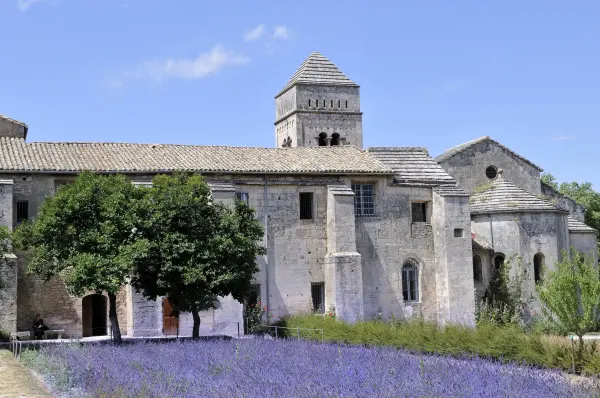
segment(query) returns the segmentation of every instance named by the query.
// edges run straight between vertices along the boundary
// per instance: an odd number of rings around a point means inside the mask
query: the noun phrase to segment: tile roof
[[[518,158],[534,167],[540,171],[544,170],[532,162],[513,151],[488,136],[484,136],[474,140],[461,144],[446,151],[436,157],[435,160],[439,163],[443,162],[454,156],[475,145],[487,141],[489,141],[494,143],[515,157]]]
[[[579,221],[570,216],[568,218],[568,228],[570,232],[592,233],[598,234],[598,231],[582,222]]]
[[[392,174],[392,170],[378,161],[369,153],[350,146],[297,148],[272,148],[182,145],[160,144],[35,142],[26,143],[23,139],[0,137],[0,171],[11,171],[80,172],[86,170],[101,172],[169,172],[179,170],[203,172],[289,174],[323,173],[336,174]]]
[[[469,194],[457,186],[455,185],[441,185],[432,188],[435,192],[442,196],[464,196],[468,198]]]
[[[284,87],[277,95],[277,97],[296,84],[313,84],[328,85],[351,86],[358,87],[358,85],[342,73],[335,64],[318,52],[312,52],[309,56],[303,63]]]
[[[1,119],[26,127],[28,126],[26,124],[22,122],[8,117],[0,114],[0,119]]]
[[[500,169],[498,178],[485,187],[484,191],[472,194],[470,198],[470,214],[508,213],[529,212],[567,212],[558,208],[549,201],[541,199],[536,196],[525,191],[502,178],[502,173]]]
[[[471,233],[472,237],[472,248],[476,249],[485,250],[493,250],[493,248],[491,244],[484,238],[474,233]]]
[[[456,185],[456,180],[445,171],[434,159],[430,157],[426,148],[414,147],[373,147],[366,150],[377,159],[392,169],[394,173],[396,183],[403,184],[419,184],[431,186],[436,185]]]

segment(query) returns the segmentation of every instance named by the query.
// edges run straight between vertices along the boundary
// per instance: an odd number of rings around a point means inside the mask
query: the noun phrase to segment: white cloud
[[[191,59],[178,59],[156,60],[143,63],[136,73],[132,76],[136,78],[151,78],[159,81],[168,78],[177,78],[191,80],[203,78],[215,73],[227,66],[243,65],[249,62],[249,58],[226,49],[219,45],[217,45],[209,51],[198,55],[198,57]]]
[[[286,40],[290,38],[290,31],[288,27],[284,25],[276,25],[274,31],[273,38],[275,39]]]
[[[259,24],[257,27],[249,31],[244,33],[242,37],[245,42],[249,42],[258,40],[263,36],[265,32],[265,28],[264,24]]]
[[[574,137],[569,135],[559,135],[549,138],[553,141],[569,141],[574,139]]]
[[[35,4],[46,0],[18,0],[17,3],[17,5],[20,11],[24,12],[25,11],[31,6]]]

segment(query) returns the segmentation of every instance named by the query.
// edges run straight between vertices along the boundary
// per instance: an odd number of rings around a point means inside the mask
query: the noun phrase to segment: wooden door
[[[173,311],[172,307],[167,298],[164,298],[162,307],[163,309],[163,334],[168,335],[178,335],[178,317],[172,315],[172,311]]]

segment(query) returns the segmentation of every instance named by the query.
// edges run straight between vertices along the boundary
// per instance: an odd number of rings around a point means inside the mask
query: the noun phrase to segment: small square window
[[[300,202],[300,219],[313,219],[313,192],[302,192],[299,194]]]
[[[420,202],[416,203],[412,203],[411,205],[412,215],[412,222],[415,223],[423,222],[427,222],[427,203],[425,202]]]
[[[455,228],[454,231],[454,237],[461,238],[459,237],[463,237],[464,233],[463,235],[463,229],[461,229]]]

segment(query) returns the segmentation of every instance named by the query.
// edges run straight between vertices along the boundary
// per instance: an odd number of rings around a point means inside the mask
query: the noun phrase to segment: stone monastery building
[[[260,270],[255,277],[255,295],[276,315],[311,310],[323,312],[334,306],[339,318],[349,321],[370,319],[376,314],[401,317],[417,314],[441,322],[474,323],[475,302],[483,295],[494,268],[513,255],[521,255],[526,287],[532,293],[542,265],[553,266],[563,249],[571,247],[597,257],[597,231],[583,224],[585,208],[540,182],[540,167],[487,136],[459,145],[433,159],[424,147],[390,147],[364,148],[359,87],[322,54],[312,52],[276,97],[275,148],[107,143],[27,142],[28,125],[0,115],[0,223],[11,228],[34,218],[45,196],[52,195],[59,185],[71,183],[79,172],[125,173],[137,184],[147,184],[155,174],[184,170],[202,173],[210,183],[216,200],[246,200],[266,228],[267,255],[258,259]],[[27,253],[14,253],[0,268],[4,287],[0,291],[0,329],[28,331],[36,312],[41,314],[49,328],[65,330],[67,336],[87,336],[107,334],[107,301],[105,295],[92,292],[83,298],[71,297],[58,277],[46,283],[25,272]],[[178,320],[171,317],[168,301],[146,301],[128,285],[118,295],[118,316],[123,333],[130,336],[151,336],[176,333],[191,334],[191,316],[183,313]],[[218,309],[202,313],[202,333],[237,333],[238,322],[243,326],[243,304],[228,297],[219,299]]]

